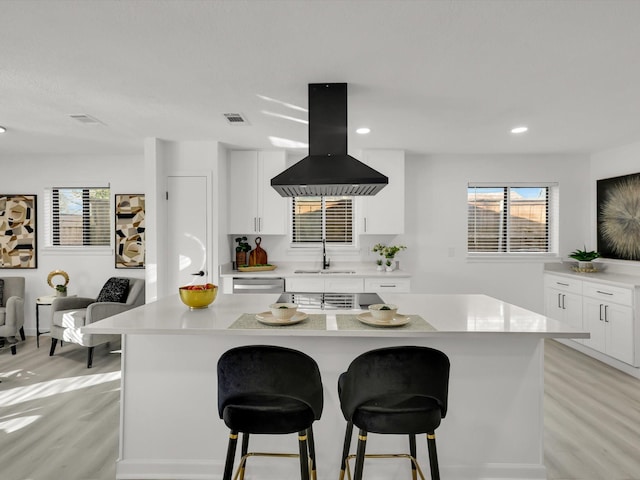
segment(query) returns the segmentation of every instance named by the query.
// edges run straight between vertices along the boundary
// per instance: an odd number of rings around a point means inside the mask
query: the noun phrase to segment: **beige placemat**
[[[295,329],[318,330],[326,330],[326,314],[309,314],[307,319],[291,325],[267,325],[260,322],[256,319],[256,314],[250,313],[245,313],[236,319],[233,324],[228,327],[230,329]]]
[[[374,329],[378,330],[389,329],[396,329],[420,331],[437,331],[434,327],[418,315],[408,315],[410,319],[409,323],[401,326],[393,327],[379,327],[370,325],[363,323],[357,319],[357,315],[353,314],[336,314],[337,326],[339,330],[359,330]]]

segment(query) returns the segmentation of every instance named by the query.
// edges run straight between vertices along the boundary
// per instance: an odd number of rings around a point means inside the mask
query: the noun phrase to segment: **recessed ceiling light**
[[[511,133],[517,134],[524,133],[528,131],[528,127],[524,126],[519,126],[511,129]]]
[[[6,128],[1,126],[0,127],[0,133],[4,133],[6,132]]]
[[[370,128],[366,127],[361,127],[356,130],[356,133],[361,134],[366,134],[370,133]]]

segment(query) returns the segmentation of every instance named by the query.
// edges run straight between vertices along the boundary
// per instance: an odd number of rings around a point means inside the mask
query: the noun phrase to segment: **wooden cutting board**
[[[260,247],[261,241],[261,237],[256,237],[255,241],[256,243],[256,248],[250,252],[249,259],[249,266],[264,265],[268,263],[267,258],[267,252]]]

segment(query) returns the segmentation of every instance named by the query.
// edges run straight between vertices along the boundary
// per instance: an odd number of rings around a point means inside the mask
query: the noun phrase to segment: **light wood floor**
[[[18,345],[18,355],[12,357],[7,347],[0,351],[0,480],[114,480],[118,443],[120,357],[115,348],[97,347],[94,356],[94,368],[86,369],[86,348],[66,344],[52,359],[48,355],[50,340],[42,336],[40,349],[36,348],[35,338],[29,337],[26,342]],[[545,458],[549,480],[640,480],[640,381],[554,341],[547,341],[545,352]]]

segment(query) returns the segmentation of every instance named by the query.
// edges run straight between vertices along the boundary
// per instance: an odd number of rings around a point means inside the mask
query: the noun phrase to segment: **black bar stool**
[[[351,479],[348,462],[355,455],[349,455],[353,425],[357,426],[359,430],[354,479],[361,480],[365,458],[410,458],[413,480],[417,479],[417,473],[424,480],[424,476],[416,459],[416,434],[426,433],[432,480],[440,480],[434,432],[447,412],[448,385],[450,366],[449,358],[442,352],[431,348],[410,346],[378,349],[367,352],[354,359],[347,371],[340,376],[338,386],[341,408],[347,424],[341,463],[340,480],[344,479],[345,471]],[[365,455],[367,436],[368,432],[383,434],[403,434],[409,437],[409,454]]]
[[[247,458],[253,456],[299,457],[302,480],[316,479],[315,451],[312,425],[314,421],[320,419],[323,407],[323,392],[319,368],[314,360],[302,352],[282,347],[257,345],[234,348],[224,353],[219,359],[217,368],[218,382],[218,407],[220,417],[231,430],[230,434],[223,480],[230,480],[232,476],[238,433],[243,433],[241,452],[242,456],[235,478],[243,479]],[[288,434],[298,432],[299,444],[299,454],[248,452],[250,434]]]

